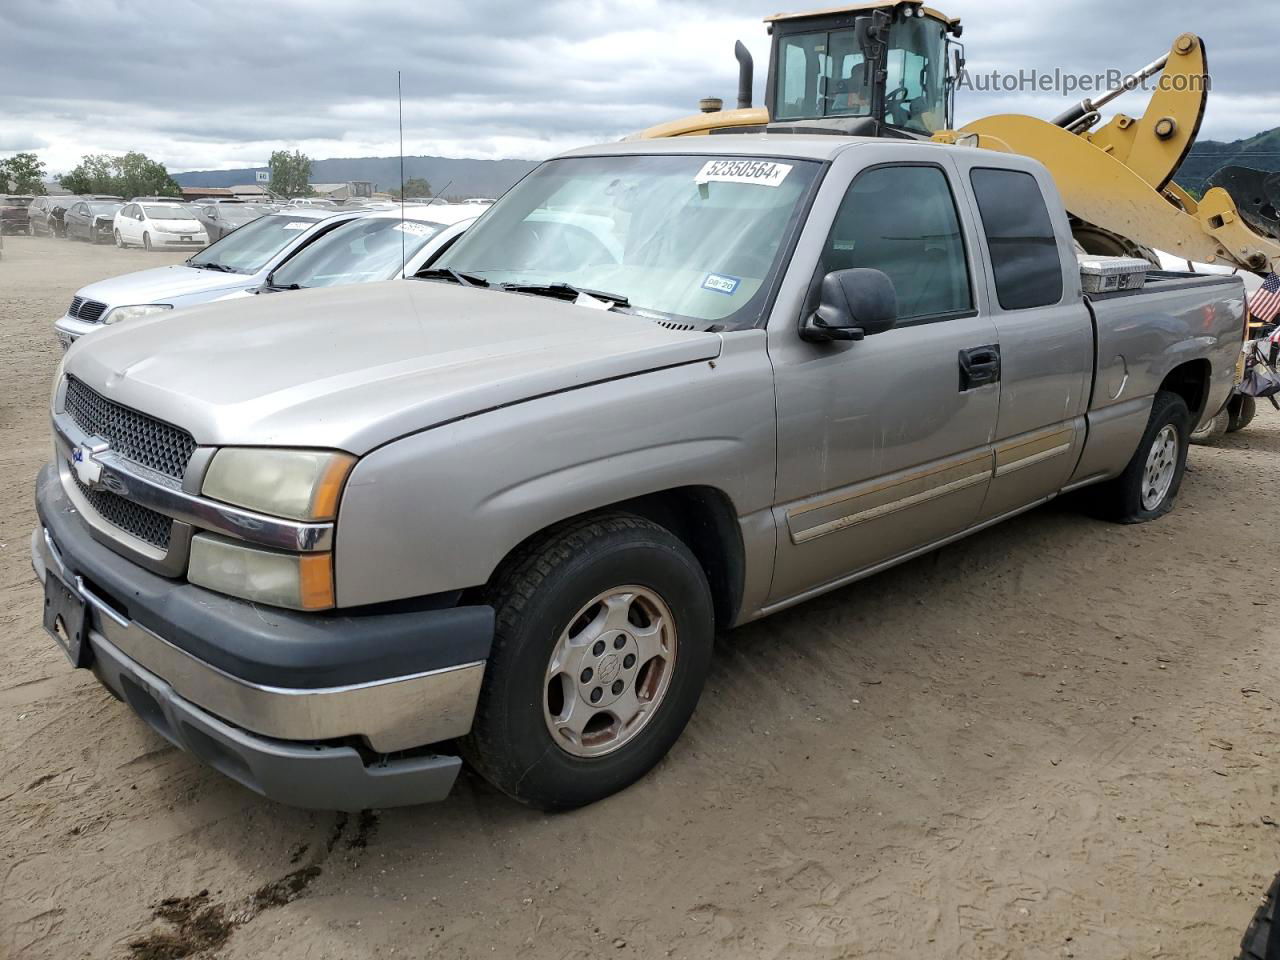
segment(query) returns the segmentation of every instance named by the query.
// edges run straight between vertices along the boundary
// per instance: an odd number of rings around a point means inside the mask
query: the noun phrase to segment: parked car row
[[[259,214],[238,228],[227,227],[240,205],[219,203],[202,212],[228,231],[183,263],[148,269],[94,283],[78,290],[66,313],[55,322],[55,333],[65,349],[78,338],[105,326],[214,300],[412,276],[459,235],[486,209],[475,205],[411,206],[389,210],[337,210],[300,206]],[[139,236],[148,248],[186,245],[183,230],[205,230],[198,220],[178,220],[174,204],[130,203],[115,213],[117,245],[134,246]]]

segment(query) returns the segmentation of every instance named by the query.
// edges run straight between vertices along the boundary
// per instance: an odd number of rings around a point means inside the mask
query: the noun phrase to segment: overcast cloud
[[[585,2],[482,0],[252,0],[4,0],[0,5],[0,155],[34,149],[54,172],[66,172],[84,153],[143,151],[174,171],[263,165],[273,149],[297,147],[315,158],[396,154],[395,70],[403,71],[406,153],[450,156],[542,158],[562,149],[602,141],[694,111],[699,96],[718,95],[731,107],[737,90],[733,40],[744,40],[756,57],[756,100],[761,101],[769,44],[759,17],[787,6],[786,0],[644,0]],[[969,68],[975,74],[1029,70],[1087,73],[1136,69],[1165,52],[1179,32],[1195,31],[1206,39],[1214,87],[1201,136],[1234,140],[1280,124],[1280,84],[1276,80],[1276,0],[1244,0],[1230,5],[1178,0],[1124,5],[1113,0],[1064,0],[1052,5],[999,0],[935,0],[946,13],[963,17]],[[957,101],[960,122],[994,113],[1023,112],[1048,118],[1067,105],[1062,94],[960,91]],[[1142,94],[1118,102],[1124,112],[1141,112]],[[794,0],[794,10],[822,6],[821,0]]]

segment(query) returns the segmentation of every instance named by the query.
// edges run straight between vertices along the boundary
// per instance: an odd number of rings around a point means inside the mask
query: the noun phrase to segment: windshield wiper
[[[211,270],[220,272],[233,273],[239,272],[225,265],[214,262],[203,262],[201,263],[189,263],[189,265],[195,268]]]
[[[451,281],[463,286],[489,287],[489,281],[477,275],[458,271],[451,268],[444,267],[442,268],[431,268],[420,270],[414,275],[414,279],[441,279]]]
[[[610,302],[615,306],[630,306],[629,299],[624,295],[606,292],[577,286],[564,282],[542,283],[517,283],[501,283],[499,288],[505,291],[552,297],[563,299],[574,299],[583,295]]]

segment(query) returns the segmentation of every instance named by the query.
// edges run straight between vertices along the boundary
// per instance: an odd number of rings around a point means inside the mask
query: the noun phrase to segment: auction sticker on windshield
[[[393,229],[415,236],[428,236],[431,231],[429,227],[421,223],[411,221],[407,221],[395,225]]]
[[[283,229],[292,231],[295,230],[304,230],[310,227],[312,223],[308,221],[293,221],[284,225]]]
[[[775,187],[780,185],[793,168],[793,165],[769,161],[734,159],[707,161],[695,177],[695,183],[700,184],[712,182],[744,183]]]
[[[735,293],[741,281],[740,278],[713,273],[709,273],[701,285],[703,289],[727,295]]]

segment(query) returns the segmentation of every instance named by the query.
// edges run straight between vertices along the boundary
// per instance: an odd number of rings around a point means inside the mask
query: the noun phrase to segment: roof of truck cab
[[[822,134],[766,134],[725,134],[660,138],[610,143],[578,148],[559,155],[559,157],[622,155],[646,155],[663,154],[682,155],[782,157],[823,161],[830,161],[845,150],[864,144],[914,145],[923,150],[945,148],[946,145],[932,142]]]

